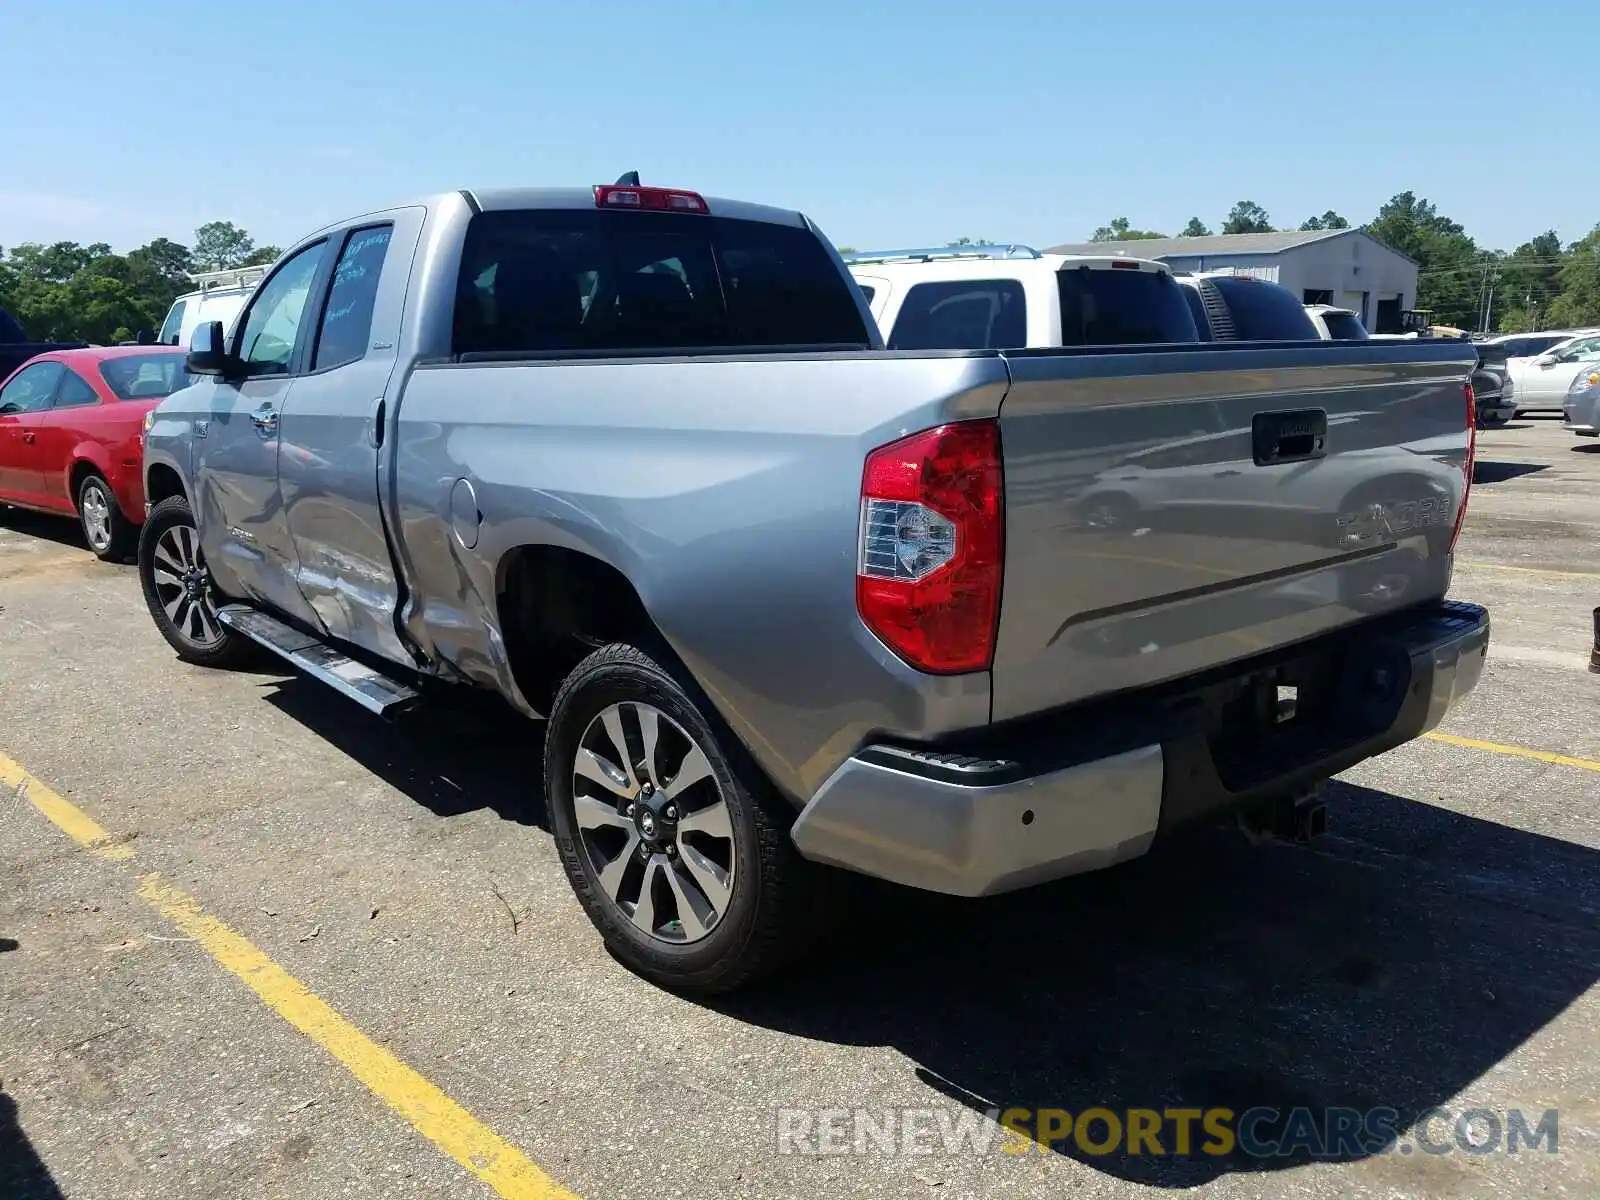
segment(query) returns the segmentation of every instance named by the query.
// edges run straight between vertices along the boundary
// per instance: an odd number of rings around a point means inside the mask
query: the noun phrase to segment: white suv
[[[1117,255],[1091,256],[1045,254],[1024,245],[983,245],[848,253],[842,256],[865,297],[889,349],[1003,349],[1192,342],[1198,337],[1188,303],[1165,263]]]
[[[168,312],[157,339],[161,344],[187,347],[193,330],[203,322],[220,321],[230,335],[233,322],[269,268],[263,265],[191,274],[190,280],[198,285],[196,290],[177,297]]]

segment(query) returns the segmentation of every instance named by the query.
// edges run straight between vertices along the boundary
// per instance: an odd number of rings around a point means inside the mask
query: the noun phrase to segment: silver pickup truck
[[[188,359],[200,382],[164,401],[146,423],[144,470],[150,506],[137,559],[150,614],[181,659],[223,667],[262,645],[380,715],[450,699],[453,688],[488,687],[544,726],[543,795],[566,871],[585,910],[621,959],[645,977],[685,991],[729,990],[769,971],[804,946],[840,868],[947,894],[982,896],[1128,860],[1189,822],[1243,813],[1260,828],[1305,831],[1319,811],[1304,798],[1325,777],[1428,731],[1480,678],[1490,627],[1483,608],[1445,601],[1471,474],[1470,345],[1432,342],[1184,343],[1041,351],[888,351],[835,249],[804,215],[667,189],[609,186],[453,192],[341,222],[302,239],[271,269],[226,339],[217,323],[196,330]]]

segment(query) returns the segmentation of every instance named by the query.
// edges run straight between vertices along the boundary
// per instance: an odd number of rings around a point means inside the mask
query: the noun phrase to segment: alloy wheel
[[[112,518],[110,501],[98,482],[92,481],[85,486],[81,496],[82,519],[86,538],[94,551],[103,552],[110,547],[112,540]]]
[[[660,709],[641,701],[609,705],[589,723],[575,750],[572,779],[574,811],[582,848],[601,890],[635,928],[660,941],[680,945],[695,943],[710,934],[727,914],[735,882],[736,854],[731,811],[705,751],[685,729]]]
[[[222,641],[224,634],[212,598],[209,574],[201,558],[197,531],[192,526],[179,524],[162,531],[156,542],[152,574],[156,592],[163,610],[181,636],[197,646],[210,646]]]

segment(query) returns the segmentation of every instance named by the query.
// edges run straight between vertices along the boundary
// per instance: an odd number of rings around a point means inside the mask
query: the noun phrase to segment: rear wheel
[[[675,991],[703,994],[731,991],[781,967],[809,943],[819,927],[820,871],[798,855],[788,835],[793,815],[756,770],[723,746],[727,735],[714,728],[672,673],[636,647],[615,643],[584,658],[563,683],[551,708],[546,740],[545,781],[551,824],[568,878],[581,904],[613,953],[635,973]]]
[[[122,512],[110,486],[100,474],[91,472],[81,481],[76,500],[81,527],[86,541],[96,556],[106,561],[123,561],[135,547],[139,530]]]
[[[160,502],[152,509],[140,533],[138,548],[138,574],[148,609],[162,635],[183,660],[205,666],[228,667],[247,661],[253,651],[253,644],[221,623],[216,614],[218,599],[201,553],[197,527],[185,496],[174,496]]]

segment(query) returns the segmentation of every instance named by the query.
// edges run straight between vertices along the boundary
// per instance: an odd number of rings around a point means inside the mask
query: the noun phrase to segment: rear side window
[[[1359,319],[1353,313],[1337,312],[1324,312],[1322,316],[1331,338],[1337,340],[1369,340],[1369,334]]]
[[[1058,272],[1063,346],[1088,346],[1195,342],[1199,339],[1195,318],[1179,284],[1166,272],[1112,268],[1067,267]]]
[[[893,350],[1024,348],[1027,344],[1025,299],[1023,285],[1015,279],[983,280],[918,283],[907,292],[886,345]]]
[[[665,349],[842,345],[866,348],[869,337],[851,286],[815,234],[803,227],[701,215],[552,209],[492,211],[475,215],[467,231],[456,301],[453,342],[454,353],[644,352]]]
[[[59,409],[98,404],[99,397],[90,384],[74,371],[69,369],[63,374],[54,399],[53,408]]]
[[[319,332],[312,370],[335,367],[361,359],[366,351],[381,272],[392,233],[391,225],[354,230],[350,235],[337,261]]]
[[[164,344],[177,345],[179,340],[186,303],[184,299],[178,299],[172,306],[161,329],[158,340]]]
[[[1218,276],[1206,280],[1221,294],[1231,313],[1239,340],[1320,340],[1316,327],[1298,299],[1288,290],[1270,282],[1242,277]]]

